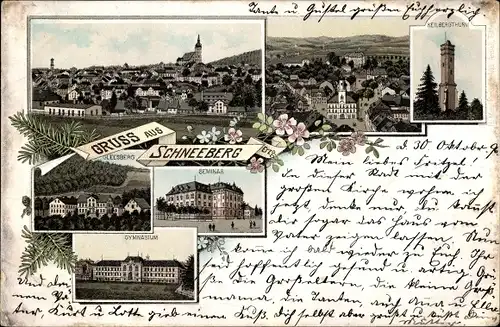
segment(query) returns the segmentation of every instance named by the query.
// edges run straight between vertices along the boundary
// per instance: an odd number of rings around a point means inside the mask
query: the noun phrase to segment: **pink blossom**
[[[364,146],[366,141],[366,137],[364,133],[360,132],[353,132],[350,137],[352,138],[355,143],[355,144],[359,145]]]
[[[256,157],[252,157],[250,160],[250,164],[247,165],[247,170],[250,170],[251,173],[259,173],[264,171],[264,165],[262,165],[263,161],[263,159],[261,158],[257,159]]]
[[[288,119],[288,115],[287,114],[283,114],[278,117],[278,119],[274,120],[273,125],[276,129],[276,134],[280,136],[284,135],[286,133],[287,135],[291,135],[294,131],[294,127],[297,125],[297,121],[293,118]]]
[[[297,146],[302,146],[305,142],[304,138],[309,138],[309,132],[306,127],[304,123],[300,123],[293,129],[293,133],[288,137],[288,141],[292,143],[294,143],[295,142]]]
[[[337,148],[339,152],[340,152],[345,156],[349,155],[351,153],[356,153],[355,142],[352,138],[343,138],[339,143]]]
[[[241,130],[235,130],[235,128],[230,128],[228,131],[228,135],[227,133],[224,137],[225,141],[229,141],[230,144],[233,144],[238,143],[242,141],[242,134]]]

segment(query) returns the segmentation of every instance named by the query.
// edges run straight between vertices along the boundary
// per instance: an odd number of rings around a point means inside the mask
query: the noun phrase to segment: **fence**
[[[212,219],[212,215],[208,214],[190,214],[168,213],[163,213],[163,216],[162,214],[158,214],[157,213],[156,218],[160,220],[186,220],[205,221],[211,221]]]

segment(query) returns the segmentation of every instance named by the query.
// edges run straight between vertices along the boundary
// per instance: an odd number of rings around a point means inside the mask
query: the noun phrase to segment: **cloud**
[[[484,51],[482,37],[482,31],[473,29],[456,27],[457,28],[432,28],[417,30],[413,31],[411,39],[412,51],[411,55],[412,75],[412,92],[416,91],[422,75],[428,64],[433,72],[436,81],[438,85],[441,79],[440,64],[440,46],[445,40],[445,30],[446,32],[446,37],[451,43],[455,45],[455,80],[458,92],[465,91],[469,100],[477,98],[483,101],[483,87],[484,73],[482,69],[482,65],[484,61]]]
[[[151,64],[161,62],[173,62],[186,52],[194,51],[194,47],[198,34],[200,34],[203,50],[203,60],[207,62],[261,48],[263,43],[262,23],[246,21],[242,22],[218,20],[208,21],[187,20],[169,21],[131,21],[118,20],[110,21],[84,21],[32,20],[31,54],[32,60],[32,67],[48,67],[50,58],[54,58],[56,67],[68,68],[73,67],[84,67],[94,65],[105,65],[122,64],[126,62],[131,65]]]

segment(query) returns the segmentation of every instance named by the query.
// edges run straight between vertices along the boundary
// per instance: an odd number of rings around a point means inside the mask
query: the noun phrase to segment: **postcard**
[[[497,326],[500,320],[499,219],[499,8],[498,1],[390,2],[344,1],[95,1],[91,6],[81,1],[3,1],[2,6],[2,174],[1,277],[0,326]]]

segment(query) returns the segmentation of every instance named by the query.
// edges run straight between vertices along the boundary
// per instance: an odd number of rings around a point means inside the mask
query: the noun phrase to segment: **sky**
[[[234,183],[244,191],[243,200],[252,206],[257,206],[264,209],[264,173],[254,174],[245,168],[209,167],[205,168],[219,169],[223,169],[224,174],[199,174],[200,168],[191,168],[184,167],[180,168],[154,168],[154,192],[155,204],[157,198],[162,197],[176,185],[193,181],[196,175],[196,181],[203,183],[214,183],[219,181],[219,176],[221,182]]]
[[[482,34],[482,30],[476,30],[460,27],[455,27],[451,28],[435,28],[421,29],[413,31],[411,40],[412,92],[416,91],[423,73],[429,63],[435,79],[435,82],[439,84],[441,79],[440,64],[440,45],[445,42],[445,30],[446,32],[446,37],[455,47],[455,81],[459,94],[464,90],[469,101],[476,97],[483,103],[483,91],[484,73],[482,70],[482,65],[485,57]],[[461,21],[458,19],[454,20],[450,19],[450,21]],[[425,52],[419,50],[425,48]]]
[[[51,58],[55,58],[55,67],[66,69],[73,67],[81,68],[96,65],[137,65],[174,62],[186,52],[193,52],[199,33],[203,49],[203,61],[207,63],[215,60],[253,50],[262,49],[263,41],[263,21],[207,20],[68,20],[33,19],[31,23],[31,49],[32,67],[49,67]]]
[[[84,259],[101,260],[101,255],[104,260],[124,260],[128,255],[135,256],[142,253],[144,259],[148,254],[151,260],[171,260],[175,258],[180,261],[185,261],[189,255],[194,255],[197,247],[197,235],[196,228],[162,228],[156,227],[154,235],[158,235],[158,240],[126,240],[127,237],[142,235],[152,236],[154,234],[75,234],[73,241],[73,248],[79,259]]]
[[[267,36],[276,37],[317,37],[321,36],[336,37],[346,37],[358,35],[373,34],[380,34],[390,36],[402,36],[409,35],[409,25],[419,23],[414,20],[403,20],[399,17],[379,17],[372,20],[368,17],[358,17],[352,21],[349,17],[325,17],[322,21],[318,23],[317,18],[311,17],[304,22],[301,17],[290,17],[268,18],[266,28]]]

